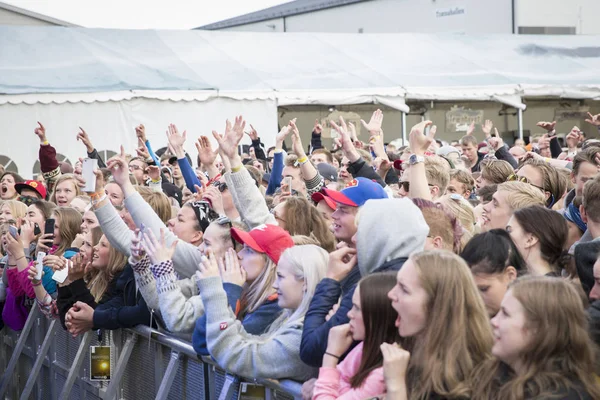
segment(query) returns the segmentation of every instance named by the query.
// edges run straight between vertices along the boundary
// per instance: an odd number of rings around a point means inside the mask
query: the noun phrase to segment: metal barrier
[[[199,358],[190,343],[168,334],[143,326],[127,330],[105,331],[101,343],[94,331],[74,339],[64,331],[57,320],[49,320],[34,306],[22,331],[17,333],[5,327],[0,332],[0,399],[81,399],[85,400],[108,399],[128,400],[133,399],[167,399],[180,400],[195,399],[214,400],[237,399],[241,385],[247,382],[265,386],[266,398],[284,400],[301,398],[301,383],[292,381],[258,380],[241,378],[227,373],[208,357]],[[90,346],[111,345],[112,375],[109,382],[89,381]]]

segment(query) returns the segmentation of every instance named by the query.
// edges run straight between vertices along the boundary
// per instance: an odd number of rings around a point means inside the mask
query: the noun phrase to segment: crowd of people
[[[40,122],[33,132],[40,139],[39,159],[43,178],[30,181],[8,170],[0,176],[1,329],[21,330],[32,307],[38,307],[48,319],[56,319],[74,337],[90,330],[111,330],[144,324],[191,341],[198,355],[212,357],[223,369],[246,378],[292,379],[301,382],[305,399],[600,399],[600,141],[574,127],[564,138],[555,131],[556,122],[538,122],[542,134],[507,145],[489,120],[481,124],[483,140],[472,124],[463,138],[449,143],[435,139],[436,129],[428,120],[413,126],[407,146],[396,147],[384,139],[382,111],[377,110],[368,122],[362,120],[365,141],[359,140],[356,127],[342,120],[329,122],[338,136],[329,150],[322,146],[323,127],[316,120],[309,145],[304,145],[294,119],[280,129],[273,147],[265,149],[257,131],[240,116],[213,134],[217,147],[205,135],[196,140],[197,158],[185,153],[186,134],[169,125],[167,150],[155,153],[142,124],[134,129],[139,145],[131,156],[123,149],[108,161],[101,158],[83,128],[74,138],[86,148],[86,158],[96,159],[99,169],[83,174],[83,158],[73,166],[58,162],[50,134]],[[589,115],[588,125],[600,131],[600,115]],[[242,155],[239,149],[245,134],[253,142]]]

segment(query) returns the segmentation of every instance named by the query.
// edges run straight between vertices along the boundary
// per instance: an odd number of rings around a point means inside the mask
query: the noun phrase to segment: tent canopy
[[[297,104],[347,104],[376,101],[404,110],[403,98],[450,100],[490,100],[518,106],[521,96],[543,96],[600,99],[600,37],[579,35],[563,36],[429,34],[377,34],[263,33],[197,31],[112,30],[56,27],[6,27],[0,27],[0,95],[0,103],[107,101],[140,96],[176,100],[203,100],[214,96],[248,100],[276,99],[280,105]]]

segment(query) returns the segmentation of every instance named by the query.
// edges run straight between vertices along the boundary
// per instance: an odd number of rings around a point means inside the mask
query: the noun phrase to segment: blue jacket
[[[361,278],[358,266],[356,266],[345,279],[339,282],[329,278],[325,278],[318,284],[308,311],[305,316],[300,351],[300,356],[303,362],[314,367],[321,367],[323,356],[327,348],[329,331],[332,327],[344,324],[349,322],[347,315],[352,307],[352,297],[357,284]],[[403,257],[387,262],[371,273],[394,271],[398,271],[407,259]],[[336,313],[327,322],[325,318],[341,296],[342,298],[340,305]],[[355,342],[348,351],[354,348],[359,342]]]
[[[272,296],[264,303],[253,312],[245,315],[242,321],[242,325],[247,333],[254,335],[259,335],[267,331],[269,327],[279,316],[282,310],[278,305],[278,301],[276,296]],[[206,316],[204,315],[196,320],[196,326],[192,338],[192,344],[197,354],[202,355],[209,355],[206,339]],[[228,304],[235,313],[237,310],[242,291],[242,287],[229,283],[224,283],[223,287],[227,295]]]
[[[115,282],[114,289],[105,295],[94,311],[93,319],[94,329],[106,329],[113,330],[123,328],[129,328],[139,325],[150,325],[151,314],[142,296],[138,293],[136,288],[133,270],[128,263],[123,271],[116,277],[112,280]]]

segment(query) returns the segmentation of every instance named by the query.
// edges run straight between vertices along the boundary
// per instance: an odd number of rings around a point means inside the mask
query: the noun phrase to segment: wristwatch
[[[425,159],[423,156],[415,155],[417,154],[412,154],[409,158],[409,163],[410,165],[414,165],[425,161]]]

